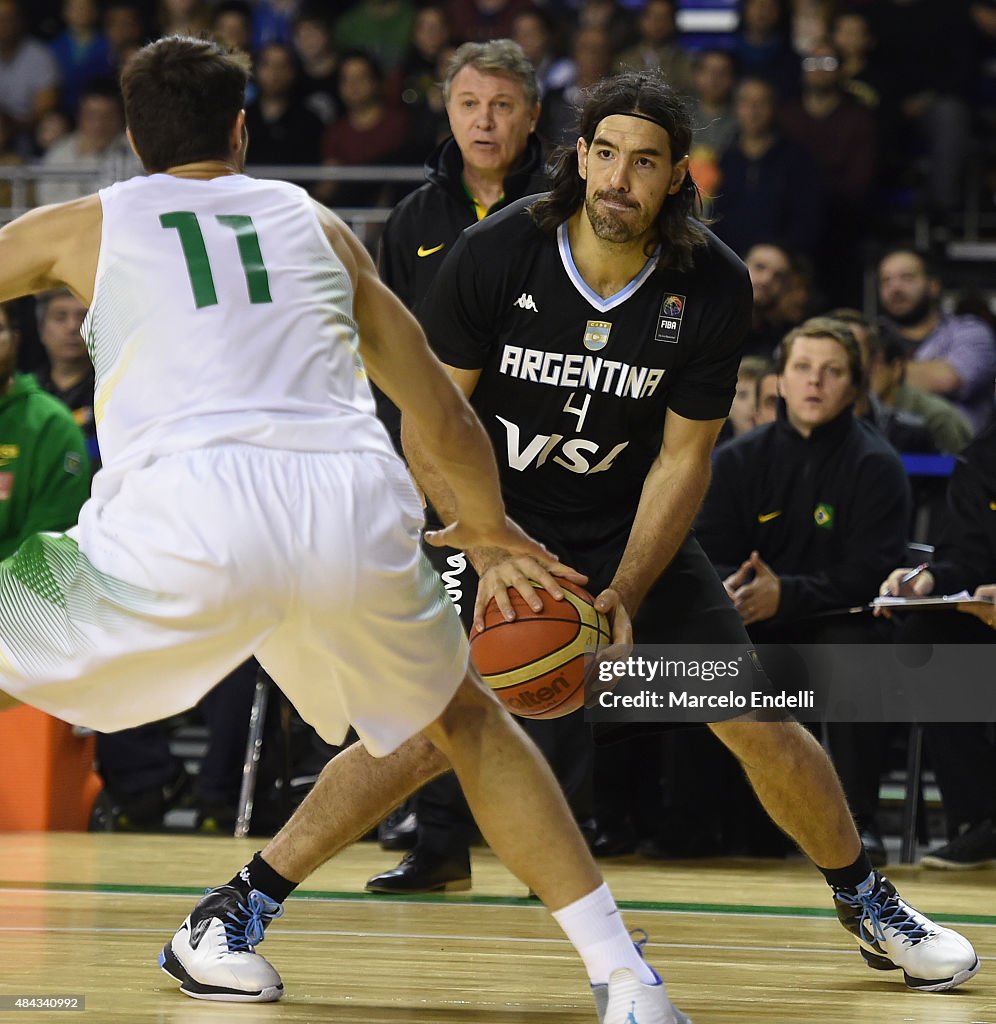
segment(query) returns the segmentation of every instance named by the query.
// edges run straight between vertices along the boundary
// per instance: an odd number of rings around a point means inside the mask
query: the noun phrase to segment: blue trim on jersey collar
[[[603,298],[590,288],[576,267],[570,248],[566,220],[557,229],[558,248],[564,268],[575,287],[588,302],[599,312],[607,312],[624,302],[636,292],[653,272],[659,262],[660,250],[659,245],[639,273],[622,289],[608,298]]]

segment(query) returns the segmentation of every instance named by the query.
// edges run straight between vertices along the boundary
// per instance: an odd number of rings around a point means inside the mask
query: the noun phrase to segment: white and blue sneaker
[[[655,982],[648,984],[641,982],[633,971],[627,968],[622,968],[612,972],[608,984],[592,986],[601,1024],[691,1024],[691,1020],[671,1003],[661,978],[654,972]]]
[[[876,871],[867,886],[854,893],[843,890],[835,892],[834,900],[839,920],[856,938],[860,952],[869,967],[881,971],[902,970],[907,986],[921,991],[936,992],[954,988],[978,973],[980,962],[970,942],[955,931],[938,925],[904,901],[887,878]]]
[[[692,1024],[691,1020],[670,1002],[661,978],[654,969],[650,968],[655,980],[651,983],[642,983],[630,969],[620,969],[612,973],[608,984],[591,985],[600,1024],[656,1024]],[[633,944],[642,959],[648,939],[647,932],[637,928],[630,934],[639,936]]]
[[[247,897],[234,886],[225,885],[208,891],[160,953],[158,963],[162,970],[180,982],[180,992],[197,999],[238,1002],[266,1002],[278,1000],[283,995],[283,986],[279,975],[266,959],[255,952],[255,946],[263,942],[265,925],[283,914],[283,907],[258,890],[251,890]]]

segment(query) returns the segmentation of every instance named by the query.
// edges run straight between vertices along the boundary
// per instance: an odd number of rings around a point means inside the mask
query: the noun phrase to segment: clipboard
[[[990,605],[994,603],[992,598],[975,598],[966,589],[955,594],[908,598],[893,596],[880,596],[870,603],[869,608],[904,609],[916,610],[924,608],[949,608],[967,604],[981,604]]]

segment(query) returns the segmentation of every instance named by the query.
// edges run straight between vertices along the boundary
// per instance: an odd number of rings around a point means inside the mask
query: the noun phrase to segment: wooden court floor
[[[487,850],[476,850],[472,893],[402,900],[362,894],[365,878],[397,860],[371,844],[360,844],[314,875],[269,930],[264,951],[282,973],[287,995],[276,1005],[221,1005],[187,999],[155,965],[156,954],[205,886],[227,880],[259,845],[259,841],[162,835],[24,833],[0,835],[0,995],[85,995],[86,1013],[0,1011],[0,1021],[65,1020],[207,1024],[267,1024],[291,1021],[386,1024],[593,1024],[595,1016],[582,967],[554,923]],[[662,864],[628,858],[602,863],[630,925],[650,933],[649,958],[663,972],[674,1000],[700,1024],[996,1024],[996,870],[951,874],[900,866],[888,872],[911,903],[965,932],[984,960],[981,974],[955,993],[925,994],[908,991],[895,971],[883,975],[866,968],[833,916],[823,879],[802,861],[708,861]]]

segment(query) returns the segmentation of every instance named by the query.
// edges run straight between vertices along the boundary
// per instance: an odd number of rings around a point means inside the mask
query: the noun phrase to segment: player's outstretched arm
[[[0,302],[66,285],[87,307],[92,300],[101,229],[101,210],[99,197],[92,195],[72,202],[43,207],[30,211],[0,229]]]
[[[461,547],[497,546],[550,561],[553,556],[506,517],[492,447],[484,430],[465,397],[430,350],[423,333],[414,317],[380,280],[372,259],[350,230],[328,210],[318,206],[320,220],[333,247],[352,276],[354,287],[354,314],[360,333],[360,352],[369,375],[415,428],[426,453],[453,495],[455,521],[436,542]]]

